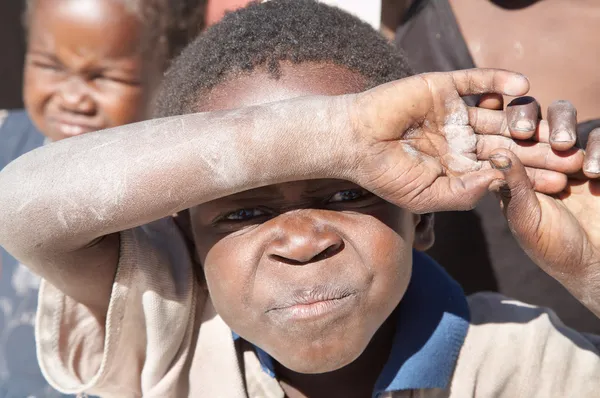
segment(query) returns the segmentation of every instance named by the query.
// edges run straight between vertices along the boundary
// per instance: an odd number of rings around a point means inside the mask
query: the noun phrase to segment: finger
[[[581,149],[586,149],[589,134],[596,128],[600,127],[600,119],[588,120],[590,121],[582,122],[577,124],[577,133],[576,146]]]
[[[574,173],[580,170],[582,166],[584,158],[584,152],[576,148],[572,148],[563,152],[554,151],[548,143],[536,143],[532,141],[522,141],[502,136],[487,135],[477,135],[477,142],[476,155],[478,160],[488,160],[493,152],[497,149],[502,148],[507,149],[517,155],[522,163],[526,166],[569,174]]]
[[[595,179],[600,177],[600,128],[596,128],[590,132],[588,137],[584,163],[583,170],[586,177]]]
[[[567,186],[568,180],[569,177],[563,173],[547,170],[528,167],[525,167],[526,174],[534,191],[549,195],[553,195],[564,191]],[[481,167],[484,169],[493,168],[491,162],[487,162]],[[490,190],[494,190],[491,187]]]
[[[510,137],[510,133],[508,129],[506,115],[504,111],[494,110],[477,107],[468,107],[469,120],[469,124],[477,134],[492,135],[500,135]]]
[[[502,111],[473,107],[469,107],[469,123],[477,134],[488,135],[499,135],[507,137],[514,137],[509,128],[508,123],[507,114]],[[533,135],[529,139],[540,142],[549,143],[549,130],[547,121],[543,120],[539,120]]]
[[[533,97],[528,96],[517,98],[510,102],[506,110],[507,123],[511,137],[519,139],[530,139],[535,133],[539,118],[539,111],[540,107],[538,102]]]
[[[501,201],[501,206],[513,233],[521,243],[525,243],[526,248],[529,245],[531,237],[537,232],[537,226],[541,219],[541,208],[538,200],[524,167],[519,160],[517,156],[507,150],[501,149],[491,155],[490,162],[494,168],[502,172],[505,183],[497,188],[497,194]]]
[[[489,69],[478,68],[456,71],[450,73],[457,91],[462,96],[478,94],[493,93],[514,96],[520,96],[526,94],[529,89],[529,81],[524,75],[517,73],[499,69]]]
[[[504,101],[503,96],[499,94],[488,93],[480,96],[479,100],[476,107],[494,110],[503,110],[504,106]]]
[[[444,176],[438,178],[426,189],[418,196],[426,199],[417,202],[406,209],[415,213],[442,211],[468,210],[474,208],[478,201],[487,193],[492,182],[502,178],[502,174],[496,170],[488,167],[487,169],[452,177]]]
[[[566,187],[568,182],[568,178],[566,174],[548,170],[526,167],[525,169],[533,190],[537,192],[552,195],[562,192]]]
[[[552,103],[548,109],[548,116],[547,116],[550,132],[550,142],[554,149],[563,150],[573,147],[575,144],[576,139],[577,117],[577,113],[575,107],[568,101],[560,100]]]

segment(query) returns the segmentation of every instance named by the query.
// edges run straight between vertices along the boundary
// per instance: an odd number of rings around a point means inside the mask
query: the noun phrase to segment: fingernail
[[[568,131],[564,130],[558,130],[553,136],[552,141],[557,142],[569,142],[573,140],[572,136],[571,135]]]
[[[535,129],[534,123],[529,120],[519,120],[513,124],[513,128],[514,130],[525,131],[531,131]]]
[[[600,161],[595,159],[587,162],[584,166],[584,170],[586,173],[595,174],[600,174]]]
[[[491,156],[490,157],[490,161],[493,167],[498,170],[505,170],[509,169],[512,165],[511,159],[503,155],[493,155]]]

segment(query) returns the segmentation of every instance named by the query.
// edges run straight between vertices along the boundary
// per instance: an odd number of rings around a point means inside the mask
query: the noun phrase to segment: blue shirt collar
[[[376,397],[385,392],[415,389],[446,388],[449,384],[462,346],[468,330],[470,316],[468,304],[462,289],[436,262],[426,255],[417,251],[413,251],[413,267],[412,276],[407,291],[398,307],[396,330],[390,357],[376,383],[373,396]],[[262,349],[255,347],[256,353],[264,371],[275,378],[273,359]],[[234,332],[234,339],[240,338]]]

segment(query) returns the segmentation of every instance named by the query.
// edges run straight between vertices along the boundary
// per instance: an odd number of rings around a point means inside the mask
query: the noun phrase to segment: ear
[[[413,248],[419,251],[425,251],[432,247],[434,243],[435,239],[434,232],[434,214],[432,213],[420,214],[422,215],[415,214],[415,233],[414,237]]]
[[[187,241],[193,242],[193,236],[191,226],[191,222],[190,217],[189,210],[186,209],[178,213],[173,214],[172,217],[175,223],[178,227],[181,233],[183,234]]]

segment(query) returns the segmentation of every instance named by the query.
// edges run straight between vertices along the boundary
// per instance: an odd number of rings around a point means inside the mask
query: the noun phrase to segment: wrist
[[[343,179],[356,182],[356,174],[360,157],[360,151],[359,147],[360,139],[360,135],[353,122],[352,113],[353,105],[355,101],[355,95],[345,95],[341,96],[330,97],[327,117],[322,126],[327,126],[321,134],[328,134],[331,141],[331,150],[328,161],[329,165],[326,177],[331,178]]]
[[[256,109],[262,114],[260,131],[267,134],[258,140],[251,138],[251,142],[258,143],[257,149],[267,157],[260,160],[263,176],[261,184],[272,184],[297,180],[329,178],[348,179],[356,165],[356,142],[349,117],[351,96],[335,96],[329,97],[321,96],[317,97],[302,98],[265,105],[264,110]]]

